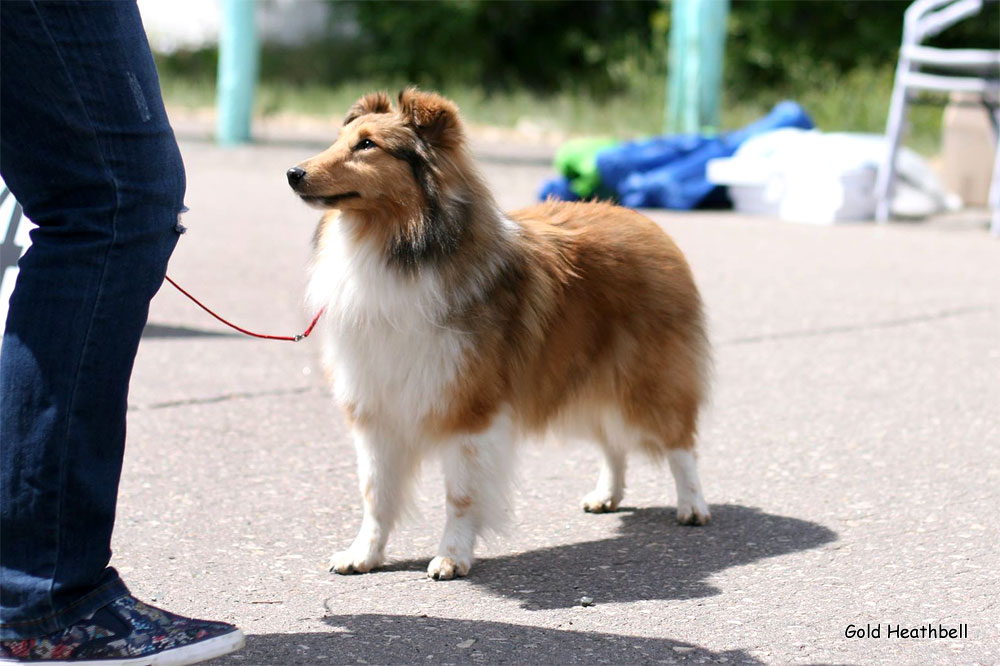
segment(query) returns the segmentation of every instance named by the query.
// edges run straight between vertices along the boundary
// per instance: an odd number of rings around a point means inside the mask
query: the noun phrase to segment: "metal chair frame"
[[[1000,125],[1000,50],[960,49],[943,49],[922,45],[924,41],[960,21],[979,14],[987,0],[916,0],[905,10],[903,35],[886,128],[886,151],[876,179],[876,220],[882,224],[890,219],[890,199],[896,174],[895,161],[902,138],[910,91],[967,92],[978,94],[989,112],[995,131]],[[992,214],[990,229],[992,234],[1000,236],[1000,136],[997,136],[997,149],[989,197]],[[932,72],[922,71],[932,67]]]

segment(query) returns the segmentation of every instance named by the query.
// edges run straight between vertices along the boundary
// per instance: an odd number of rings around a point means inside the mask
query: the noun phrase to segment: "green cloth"
[[[595,195],[601,185],[601,180],[596,159],[598,152],[607,148],[617,145],[619,141],[606,138],[581,138],[567,141],[560,147],[555,156],[554,161],[555,168],[570,181],[570,186],[574,193],[583,199],[589,198]]]

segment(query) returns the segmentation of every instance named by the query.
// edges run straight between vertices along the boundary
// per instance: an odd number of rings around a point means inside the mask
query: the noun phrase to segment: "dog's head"
[[[349,109],[338,137],[328,149],[288,170],[287,177],[292,189],[307,203],[324,209],[333,208],[349,211],[368,211],[393,209],[399,212],[410,212],[431,206],[440,196],[441,164],[450,162],[450,155],[461,148],[464,139],[457,109],[453,103],[435,94],[409,88],[399,93],[397,107],[393,108],[389,96],[381,92],[366,94]]]

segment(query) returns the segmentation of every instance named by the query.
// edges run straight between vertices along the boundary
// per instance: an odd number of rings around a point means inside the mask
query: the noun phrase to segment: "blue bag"
[[[622,204],[631,207],[657,207],[686,210],[708,202],[718,201],[721,188],[705,179],[708,160],[732,156],[742,143],[751,137],[785,127],[813,128],[814,124],[802,107],[793,101],[782,101],[767,116],[743,128],[713,137],[694,135],[669,135],[628,142],[600,151],[596,159],[601,181],[601,190],[614,192]],[[545,182],[539,192],[539,199],[551,197],[572,201],[580,199],[572,190],[566,177],[558,177]]]
[[[813,128],[814,124],[801,106],[791,100],[780,103],[765,117],[743,128],[714,137],[667,137],[641,142],[633,142],[599,153],[597,161],[603,179],[605,175],[602,165],[608,165],[608,178],[620,178],[615,188],[622,203],[630,207],[657,207],[686,210],[694,208],[708,197],[718,186],[705,179],[708,160],[731,156],[747,138],[785,127]],[[629,166],[634,167],[623,180],[619,175]],[[681,154],[681,148],[691,148]]]

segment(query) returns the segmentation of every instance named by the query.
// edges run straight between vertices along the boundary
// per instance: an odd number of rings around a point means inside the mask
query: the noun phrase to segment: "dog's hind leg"
[[[703,496],[693,449],[689,448],[672,448],[666,450],[667,459],[675,481],[677,496],[677,521],[685,525],[703,525],[708,523],[711,518],[709,508]]]
[[[391,440],[380,433],[369,430],[355,430],[355,446],[358,458],[359,483],[362,494],[364,514],[358,535],[348,549],[334,554],[330,561],[330,571],[342,574],[365,573],[381,565],[385,558],[385,549],[389,535],[408,500],[413,477],[417,466],[415,455],[410,447],[392,445]]]
[[[514,466],[513,431],[509,417],[502,415],[495,418],[491,426],[479,433],[460,436],[446,444],[442,453],[446,487],[447,520],[437,556],[430,563],[427,570],[428,576],[437,580],[444,580],[467,575],[472,564],[477,537],[486,530],[498,530],[508,517],[511,479]]]
[[[617,509],[624,495],[626,462],[626,454],[624,448],[609,441],[606,435],[602,434],[597,439],[603,454],[603,461],[596,487],[590,492],[585,495],[582,502],[584,511],[594,513],[612,512]]]

